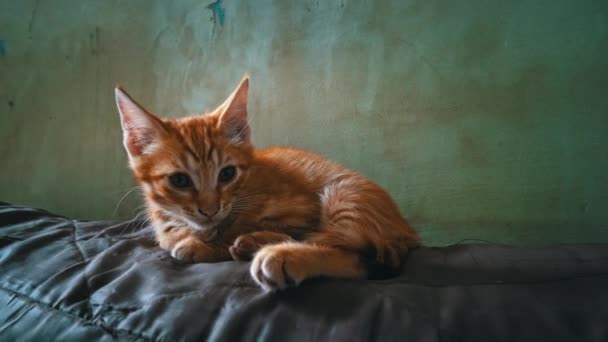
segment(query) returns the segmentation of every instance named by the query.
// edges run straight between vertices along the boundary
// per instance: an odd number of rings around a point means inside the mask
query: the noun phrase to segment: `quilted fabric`
[[[72,220],[36,209],[0,204],[0,340],[39,341],[46,340],[79,341],[130,340],[157,341],[236,341],[240,340],[285,341],[608,341],[608,244],[569,245],[523,248],[495,245],[457,245],[441,248],[421,248],[412,252],[400,276],[391,279],[354,281],[321,279],[305,282],[301,287],[278,293],[265,293],[254,284],[248,273],[248,263],[183,264],[173,259],[155,244],[150,229],[139,221],[117,222],[87,222]]]

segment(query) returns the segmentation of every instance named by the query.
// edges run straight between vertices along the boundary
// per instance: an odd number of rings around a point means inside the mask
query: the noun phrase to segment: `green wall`
[[[210,1],[101,1],[31,0],[0,2],[0,200],[40,207],[81,219],[128,218],[141,203],[137,193],[130,194],[116,210],[117,201],[134,185],[126,165],[118,117],[113,100],[113,85],[118,82],[156,113],[171,116],[207,111],[222,102],[247,70],[251,76],[250,108],[256,145],[289,144],[317,151],[375,179],[393,195],[427,243],[437,245],[473,238],[510,243],[608,241],[608,3],[604,1],[431,1],[343,1],[224,0],[208,8]]]

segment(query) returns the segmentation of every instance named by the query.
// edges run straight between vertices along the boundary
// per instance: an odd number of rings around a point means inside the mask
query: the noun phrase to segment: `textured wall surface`
[[[113,85],[118,82],[152,111],[169,117],[206,111],[221,103],[247,70],[252,77],[250,103],[254,140],[259,147],[284,143],[317,151],[367,175],[386,187],[429,244],[442,244],[470,238],[519,243],[608,240],[608,6],[606,1],[431,1],[427,0],[361,1],[346,0],[324,1],[163,1],[26,0],[0,2],[0,200],[35,206],[84,219],[132,217],[141,201],[135,191],[116,208],[118,201],[134,185],[127,168],[118,118],[113,99]]]

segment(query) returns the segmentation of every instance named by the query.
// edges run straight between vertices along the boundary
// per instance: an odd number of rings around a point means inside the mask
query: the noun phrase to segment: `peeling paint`
[[[4,40],[0,39],[0,56],[5,57],[6,57],[7,51],[6,45]]]
[[[223,6],[223,2],[222,0],[218,0],[208,5],[207,8],[210,9],[213,13],[213,20],[215,24],[220,24],[218,25],[222,26],[224,25],[225,17],[225,10]]]

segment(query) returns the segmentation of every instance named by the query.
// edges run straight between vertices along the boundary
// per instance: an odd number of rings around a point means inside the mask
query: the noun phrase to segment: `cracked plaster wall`
[[[130,218],[140,203],[137,194],[131,194],[116,208],[121,197],[134,185],[126,166],[112,89],[118,81],[154,112],[170,116],[201,112],[220,103],[247,70],[251,75],[251,108],[254,139],[258,146],[289,144],[317,151],[369,176],[388,189],[429,244],[444,244],[470,238],[519,243],[608,240],[608,134],[608,10],[605,1],[374,1],[160,1],[109,1],[25,0],[0,3],[0,200],[41,207],[81,219]]]

